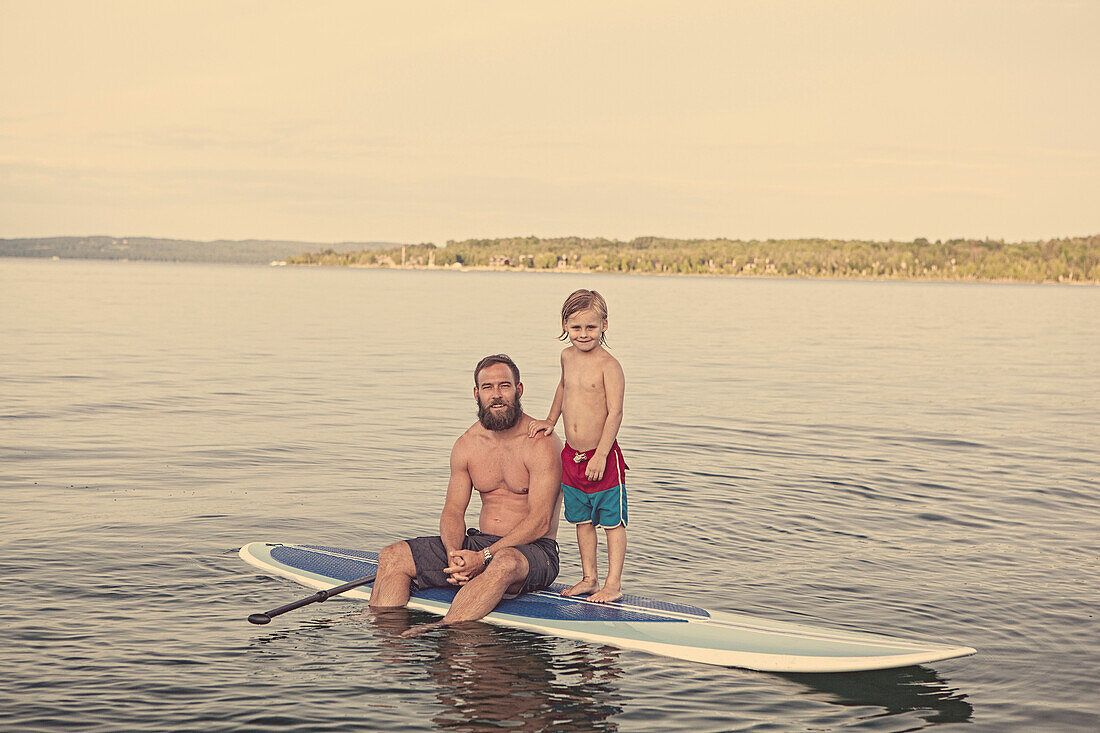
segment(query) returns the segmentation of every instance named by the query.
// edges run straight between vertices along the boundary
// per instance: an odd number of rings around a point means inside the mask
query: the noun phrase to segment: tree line
[[[544,239],[533,237],[448,241],[443,248],[430,243],[340,253],[330,249],[287,258],[287,264],[378,267],[469,267],[513,270],[691,274],[741,276],[965,280],[998,280],[1028,282],[1100,282],[1100,235],[1013,243],[994,240],[955,239],[931,242],[921,237],[910,242],[812,239],[784,240],[674,239],[645,236],[628,241],[572,237]]]

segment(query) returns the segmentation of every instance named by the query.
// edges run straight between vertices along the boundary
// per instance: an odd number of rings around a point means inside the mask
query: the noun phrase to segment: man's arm
[[[456,441],[450,456],[450,477],[444,506],[440,516],[440,534],[444,547],[449,552],[462,549],[466,530],[465,513],[472,497],[472,480],[468,470],[469,447],[464,435]]]

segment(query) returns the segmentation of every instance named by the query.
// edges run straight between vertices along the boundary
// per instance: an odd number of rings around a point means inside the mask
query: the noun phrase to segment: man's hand
[[[484,556],[482,552],[467,550],[453,550],[448,553],[449,566],[443,569],[448,575],[448,582],[454,585],[463,586],[484,570]]]
[[[541,432],[548,436],[553,433],[554,424],[546,420],[532,420],[529,426],[528,437],[534,437]]]
[[[591,481],[598,481],[602,479],[605,471],[608,454],[593,453],[586,466],[585,473],[587,479]]]

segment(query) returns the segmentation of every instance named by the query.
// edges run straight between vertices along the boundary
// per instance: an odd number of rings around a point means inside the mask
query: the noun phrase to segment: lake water
[[[1100,724],[1097,606],[1100,599],[1100,287],[320,269],[0,259],[0,626],[4,633],[0,728],[45,730],[730,731],[916,730],[967,725],[969,730],[1097,730]],[[710,608],[975,646],[978,656],[882,673],[778,675],[706,666],[512,630],[442,631],[405,641],[353,601],[333,599],[254,628],[244,618],[309,593],[244,565],[235,550],[255,539],[376,548],[396,539],[435,531],[453,439],[474,420],[471,367],[485,353],[508,352],[522,368],[527,412],[544,417],[558,376],[559,304],[576,287],[595,287],[610,301],[610,344],[627,374],[626,417],[619,437],[632,469],[626,590]],[[562,526],[563,581],[580,577],[572,530]]]

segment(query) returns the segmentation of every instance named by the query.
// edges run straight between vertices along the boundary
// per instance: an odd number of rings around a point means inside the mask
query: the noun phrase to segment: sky
[[[512,236],[894,239],[976,237],[1017,241],[1100,233],[1100,0],[728,0],[720,2],[453,2],[107,1],[0,0],[0,238],[103,234],[198,239],[430,242]]]

